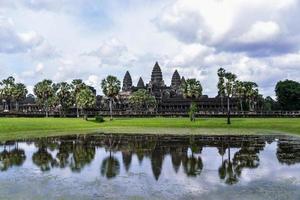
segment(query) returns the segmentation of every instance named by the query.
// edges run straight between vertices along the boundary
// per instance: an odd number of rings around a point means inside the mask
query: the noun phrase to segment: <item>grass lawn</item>
[[[98,123],[93,119],[86,121],[81,119],[61,118],[0,118],[0,140],[19,139],[25,138],[49,136],[85,133],[117,133],[166,134],[281,134],[295,134],[300,136],[300,118],[232,118],[232,125],[226,125],[226,118],[199,118],[194,122],[190,122],[188,118],[117,118],[112,121],[107,120],[102,123]]]

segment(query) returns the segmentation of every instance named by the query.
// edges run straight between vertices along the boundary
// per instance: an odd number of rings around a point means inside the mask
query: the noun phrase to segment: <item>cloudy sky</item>
[[[173,72],[176,68],[182,76],[199,79],[204,87],[204,93],[212,96],[216,96],[217,68],[222,67],[237,74],[240,80],[250,80],[259,83],[261,94],[274,96],[274,86],[278,80],[287,79],[300,80],[300,0],[295,0],[156,0],[0,0],[0,80],[12,74],[19,81],[26,83],[31,91],[36,82],[48,77],[56,81],[69,81],[75,78],[81,78],[96,88],[100,94],[100,80],[109,74],[115,75],[122,80],[126,70],[130,71],[135,85],[140,75],[147,83],[150,78],[152,68],[156,60],[161,65],[165,81],[168,86]]]

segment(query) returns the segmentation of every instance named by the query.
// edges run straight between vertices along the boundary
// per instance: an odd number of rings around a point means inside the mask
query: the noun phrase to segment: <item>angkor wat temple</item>
[[[165,84],[160,66],[157,62],[156,62],[153,68],[150,81],[145,84],[141,76],[136,86],[134,85],[129,71],[126,72],[122,83],[122,88],[118,96],[114,101],[113,108],[114,115],[148,114],[146,115],[177,115],[179,116],[186,115],[190,106],[192,100],[186,98],[182,95],[180,88],[181,84],[185,81],[185,78],[180,76],[179,72],[175,70],[172,76],[171,82],[169,86]],[[154,108],[145,109],[136,113],[130,105],[128,100],[131,94],[140,89],[148,90],[150,94],[156,98],[157,106]],[[206,95],[202,95],[201,97],[193,100],[198,106],[199,112],[204,114],[209,112],[211,114],[218,114],[226,112],[227,107],[224,98],[224,104],[219,96],[211,98]],[[30,113],[34,114],[38,113],[42,113],[42,108],[37,104],[33,95],[29,95],[24,101],[20,103],[20,110],[24,113]],[[103,115],[108,115],[109,111],[109,100],[104,96],[98,94],[97,99],[96,107],[90,110],[90,115],[97,113]],[[232,98],[230,104],[232,112],[238,111],[239,106],[237,99]],[[68,115],[75,115],[76,109],[73,107]],[[56,115],[59,111],[54,109],[49,115]]]
[[[132,79],[129,71],[126,72],[123,81],[122,91],[120,93],[118,100],[115,105],[117,110],[127,112],[132,111],[128,103],[128,98],[132,92],[136,91],[140,89],[146,89],[153,96],[155,96],[157,103],[157,107],[155,112],[163,114],[170,114],[175,113],[179,114],[187,113],[191,103],[191,99],[184,98],[181,92],[180,87],[183,82],[185,82],[185,77],[181,77],[178,71],[176,69],[172,75],[171,84],[168,86],[166,85],[163,77],[161,69],[158,63],[156,62],[153,68],[151,76],[151,80],[146,84],[145,84],[141,76],[136,86],[133,85]],[[202,95],[202,96],[198,98],[192,100],[198,105],[199,111],[203,112],[207,111],[211,111],[220,112],[226,111],[225,98],[223,105],[221,98],[217,97],[210,98],[206,95]],[[238,104],[237,99],[232,98],[230,106],[232,111],[238,111]]]

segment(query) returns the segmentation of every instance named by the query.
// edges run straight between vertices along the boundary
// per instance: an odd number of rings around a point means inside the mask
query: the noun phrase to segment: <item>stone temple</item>
[[[132,79],[129,71],[126,72],[123,81],[122,91],[120,93],[118,100],[115,105],[115,108],[120,111],[128,113],[132,112],[129,104],[128,103],[128,99],[131,94],[139,89],[146,89],[153,96],[155,96],[157,103],[157,108],[155,112],[162,114],[175,114],[186,113],[190,107],[191,101],[190,99],[184,98],[181,92],[180,87],[183,82],[185,82],[185,78],[180,76],[179,72],[175,70],[172,76],[171,83],[169,86],[166,85],[162,74],[161,68],[157,62],[156,62],[152,70],[151,79],[146,85],[141,77],[140,77],[136,86],[133,85]],[[197,105],[200,111],[214,111],[219,112],[226,111],[225,100],[224,98],[224,104],[221,103],[222,99],[218,97],[210,98],[206,95],[202,95],[202,96],[198,98],[193,100]],[[237,110],[238,106],[237,102],[232,98],[231,107],[232,110]]]
[[[145,83],[141,76],[136,85],[134,85],[129,71],[125,72],[121,91],[113,103],[113,114],[118,116],[145,115],[149,115],[156,116],[154,115],[169,116],[180,116],[187,115],[191,103],[191,99],[184,98],[180,89],[181,84],[185,82],[185,78],[180,76],[179,72],[175,70],[172,76],[170,85],[166,85],[162,73],[161,68],[157,62],[156,62],[152,70],[151,77],[148,83]],[[200,115],[215,115],[224,114],[226,111],[226,102],[223,98],[223,104],[221,98],[217,96],[210,99],[207,95],[202,95],[201,97],[192,100],[197,104]],[[156,98],[157,105],[155,109],[153,108],[145,109],[141,112],[134,111],[128,101],[131,94],[140,89],[146,89],[150,94]],[[44,116],[43,107],[37,103],[36,98],[32,95],[28,95],[26,99],[22,102],[20,102],[20,108],[25,116],[31,115],[36,116]],[[109,114],[109,100],[105,96],[97,95],[96,107],[90,109],[88,114],[93,115],[97,114],[105,116]],[[233,98],[232,97],[230,105],[233,112],[238,110],[239,104],[237,99]],[[72,107],[69,111],[68,116],[76,116],[76,108]],[[53,108],[50,114],[54,116],[59,114],[58,108]],[[4,110],[3,109],[0,104],[0,110]]]

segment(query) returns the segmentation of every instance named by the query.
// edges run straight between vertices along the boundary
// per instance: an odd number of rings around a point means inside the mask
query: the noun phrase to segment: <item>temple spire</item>
[[[176,88],[180,86],[181,82],[181,79],[179,74],[177,70],[175,70],[172,76],[171,85],[172,87],[176,87]]]
[[[140,77],[137,85],[138,88],[144,88],[145,87],[144,82],[142,78],[143,77]]]
[[[153,84],[162,85],[160,86],[164,85],[163,78],[160,66],[159,66],[158,62],[156,62],[153,68],[151,76],[151,81]]]
[[[126,71],[125,75],[123,79],[123,85],[122,89],[123,91],[127,91],[131,90],[132,86],[132,79],[130,74],[129,71]]]
[[[181,80],[181,84],[184,84],[186,82],[184,76],[182,76]]]

